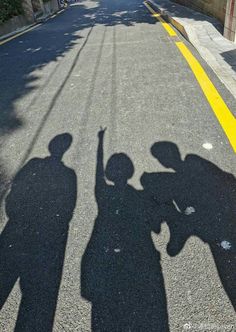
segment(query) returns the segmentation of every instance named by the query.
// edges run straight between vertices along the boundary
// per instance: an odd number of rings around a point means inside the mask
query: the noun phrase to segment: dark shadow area
[[[10,192],[6,199],[6,212],[9,219],[0,236],[0,310],[6,301],[17,280],[19,279],[22,296],[14,332],[42,331],[47,332],[52,332],[54,318],[61,279],[70,221],[75,207],[77,194],[77,183],[75,172],[64,164],[62,160],[63,155],[70,147],[72,140],[72,136],[66,133],[54,137],[49,144],[50,155],[44,159],[38,158],[31,159],[18,173],[14,178]]]
[[[196,236],[209,245],[223,286],[235,309],[236,307],[236,230],[235,224],[236,206],[236,180],[233,175],[225,172],[209,161],[206,160],[197,155],[192,154],[188,155],[182,160],[178,146],[171,142],[157,142],[152,146],[151,151],[152,155],[165,167],[175,172],[144,173],[141,179],[144,190],[151,200],[155,200],[158,206],[168,206],[164,217],[170,229],[170,240],[167,250],[169,255],[174,256],[178,254],[182,249],[190,236]]]
[[[71,23],[70,16],[73,21],[78,16],[72,11],[69,16],[69,11],[54,20],[49,21],[43,25],[38,27],[34,30],[23,35],[11,42],[1,46],[1,56],[0,54],[1,67],[0,86],[3,92],[0,101],[0,130],[2,134],[18,128],[22,123],[20,115],[15,113],[14,102],[30,92],[36,89],[40,95],[40,87],[36,85],[39,78],[40,77],[33,73],[37,69],[39,70],[52,61],[59,61],[59,57],[64,56],[67,51],[72,47],[74,43],[79,37],[72,34],[79,30]],[[47,83],[53,78],[49,77]]]
[[[227,63],[231,66],[234,71],[236,71],[236,49],[222,53],[221,54],[221,55]]]
[[[151,231],[159,233],[161,218],[157,218],[156,204],[146,201],[144,194],[127,183],[134,173],[134,167],[131,160],[126,154],[120,153],[112,155],[108,161],[105,170],[103,163],[103,144],[104,130],[99,132],[95,194],[98,207],[98,214],[91,237],[82,259],[81,272],[81,290],[82,296],[92,303],[92,331],[110,332],[115,331],[133,331],[164,332],[169,331],[166,298],[164,284],[160,262],[160,255],[155,248],[151,236]],[[153,223],[153,213],[156,217]],[[108,185],[107,180],[113,183]]]

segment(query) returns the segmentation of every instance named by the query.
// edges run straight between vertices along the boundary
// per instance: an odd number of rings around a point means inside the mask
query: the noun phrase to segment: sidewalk
[[[182,33],[198,51],[202,57],[209,65],[224,84],[236,99],[236,44],[223,37],[222,32],[223,28],[217,20],[195,11],[191,9],[172,2],[168,0],[148,0],[163,17]]]

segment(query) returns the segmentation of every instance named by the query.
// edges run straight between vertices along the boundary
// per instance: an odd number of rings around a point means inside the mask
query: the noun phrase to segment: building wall
[[[49,1],[44,3],[44,10],[46,14],[51,14],[55,12],[59,9],[58,1],[56,0],[51,0]]]
[[[35,12],[42,11],[43,11],[43,1],[41,0],[31,0],[33,8]]]
[[[34,21],[34,13],[32,4],[31,0],[22,0],[22,5],[24,12],[24,16],[29,23],[35,22]]]
[[[37,15],[42,15],[47,16],[54,13],[59,9],[57,0],[49,0],[45,3],[44,4],[42,0],[22,0],[22,5],[24,13],[23,15],[18,16],[14,17],[3,24],[1,24],[0,29],[0,37],[6,36],[13,33],[19,29],[23,28],[24,27],[37,21]]]
[[[28,22],[33,22],[35,19],[35,13],[39,12],[43,12],[44,9],[43,2],[42,0],[22,0],[22,6],[24,11],[24,15],[26,18]]]
[[[226,16],[224,30],[224,36],[228,39],[234,42],[236,42],[236,1],[234,0],[228,0],[226,11]]]
[[[215,17],[219,20],[220,20],[223,25],[225,21],[225,20],[227,1],[228,0],[174,0],[174,1],[200,11],[207,14]]]

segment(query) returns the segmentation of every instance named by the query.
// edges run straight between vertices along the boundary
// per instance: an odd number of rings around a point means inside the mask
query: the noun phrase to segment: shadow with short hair
[[[138,191],[127,182],[134,174],[134,167],[130,158],[125,153],[117,153],[111,156],[107,163],[105,171],[103,164],[103,140],[104,130],[99,132],[95,194],[98,206],[98,213],[90,240],[82,259],[81,274],[81,292],[83,297],[92,303],[92,331],[134,331],[165,332],[169,331],[167,307],[164,284],[160,262],[160,255],[155,248],[151,236],[151,231],[159,232],[159,225],[153,223],[153,206],[145,200],[142,191]],[[108,185],[107,180],[114,183]]]
[[[16,324],[15,332],[43,331],[48,332],[52,331],[54,318],[61,279],[70,221],[76,204],[77,188],[75,172],[64,164],[62,160],[63,155],[69,148],[72,142],[72,136],[67,133],[54,137],[49,144],[50,156],[43,159],[39,158],[33,158],[19,171],[13,181],[11,189],[6,199],[6,212],[9,220],[0,236],[0,310],[6,301],[18,278],[22,295]]]

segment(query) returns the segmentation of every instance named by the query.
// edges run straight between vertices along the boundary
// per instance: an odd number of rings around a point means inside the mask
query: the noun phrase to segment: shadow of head
[[[134,168],[133,164],[131,160],[126,154],[122,153],[116,153],[118,154],[113,154],[108,161],[107,164],[105,172],[106,178],[117,186],[124,186],[131,177],[133,176],[134,172]]]
[[[72,140],[72,136],[68,133],[64,133],[54,137],[50,142],[48,148],[49,151],[52,157],[61,160],[64,154],[69,148],[71,146]]]
[[[182,162],[181,155],[177,145],[175,143],[167,141],[160,141],[162,142],[157,142],[152,145],[151,149],[151,153],[164,167],[169,168],[176,170],[181,166]]]

